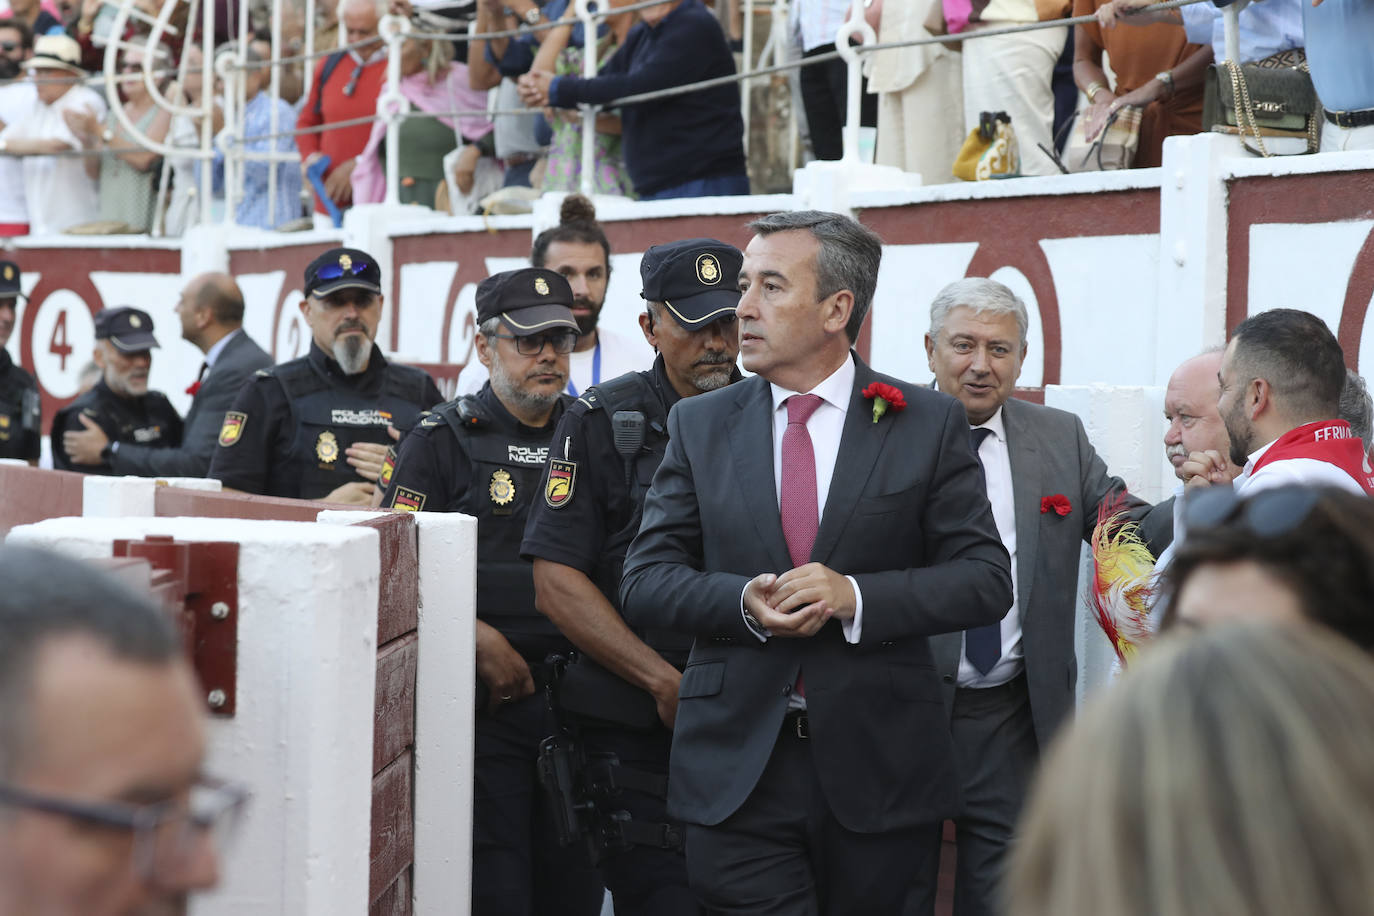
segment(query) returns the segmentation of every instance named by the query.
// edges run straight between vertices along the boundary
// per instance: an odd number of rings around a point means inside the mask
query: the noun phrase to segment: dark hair
[[[1277,408],[1282,416],[1304,422],[1334,418],[1338,415],[1340,396],[1346,379],[1344,355],[1339,342],[1321,319],[1307,312],[1293,309],[1274,309],[1253,315],[1238,325],[1233,332],[1232,370],[1242,384],[1254,378],[1265,378],[1278,397]]]
[[[216,274],[207,278],[202,284],[196,294],[196,306],[209,307],[217,323],[236,327],[242,324],[245,311],[245,305],[241,291],[235,281],[227,275]]]
[[[1177,623],[1176,602],[1190,578],[1202,567],[1248,561],[1256,563],[1295,592],[1307,617],[1324,624],[1367,650],[1374,650],[1374,500],[1331,487],[1307,488],[1315,498],[1311,508],[1288,529],[1272,535],[1260,534],[1235,520],[1201,528],[1192,527],[1164,572],[1162,585],[1165,605],[1171,609],[1163,621],[1166,628]],[[1281,490],[1297,491],[1304,488],[1286,487],[1259,491],[1248,499],[1278,499]]]
[[[0,20],[0,28],[7,28],[17,31],[20,36],[20,45],[25,50],[32,50],[34,43],[34,34],[30,25],[22,19],[16,16],[12,16],[6,19]]]
[[[815,267],[817,300],[823,299],[842,290],[849,290],[854,298],[853,309],[845,330],[851,343],[856,342],[863,322],[871,306],[882,254],[882,240],[873,232],[852,218],[829,212],[811,210],[774,213],[749,223],[746,228],[760,235],[797,230],[808,230],[820,245]]]
[[[86,563],[51,552],[22,547],[2,547],[0,555],[0,651],[0,779],[9,775],[27,742],[26,698],[32,679],[34,658],[47,641],[67,635],[83,635],[95,640],[120,659],[151,664],[165,663],[181,654],[181,641],[168,615],[116,579]]]
[[[535,238],[530,257],[531,266],[546,267],[547,248],[554,242],[564,242],[601,245],[604,253],[606,270],[609,276],[611,247],[603,229],[596,219],[595,205],[586,197],[577,193],[566,195],[561,204],[559,225],[543,231]]]
[[[1374,404],[1363,378],[1352,369],[1347,369],[1346,381],[1341,393],[1338,416],[1350,424],[1353,435],[1362,439],[1366,452],[1371,448],[1371,436],[1374,432]]]

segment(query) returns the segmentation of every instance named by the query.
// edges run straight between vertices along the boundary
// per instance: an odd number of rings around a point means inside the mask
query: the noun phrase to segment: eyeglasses
[[[243,787],[204,776],[192,786],[186,798],[144,805],[109,802],[78,801],[29,791],[18,787],[0,784],[0,804],[56,815],[112,829],[132,832],[134,837],[133,866],[142,878],[161,884],[171,883],[186,872],[205,842],[210,842],[212,849],[223,849],[232,837],[250,794]]]
[[[552,345],[555,354],[567,354],[572,352],[577,340],[578,334],[569,328],[535,335],[522,336],[499,334],[491,335],[497,338],[513,340],[518,353],[523,356],[534,356],[540,354],[546,344]]]
[[[1318,504],[1320,494],[1314,489],[1298,486],[1286,486],[1263,490],[1247,498],[1239,495],[1230,487],[1212,487],[1188,496],[1183,508],[1185,529],[1191,532],[1237,525],[1249,533],[1261,538],[1275,538],[1290,533],[1301,524]]]
[[[346,276],[360,276],[371,267],[370,263],[361,259],[349,259],[347,264],[335,262],[321,266],[316,272],[317,279],[324,280],[334,280]]]

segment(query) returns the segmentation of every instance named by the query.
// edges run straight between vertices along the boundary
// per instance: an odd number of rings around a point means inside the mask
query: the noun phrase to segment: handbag
[[[1266,146],[1264,137],[1300,138],[1306,141],[1306,153],[1317,152],[1321,113],[1303,50],[1294,50],[1279,53],[1255,62],[1239,64],[1229,60],[1211,66],[1205,77],[1203,123],[1213,131],[1239,135],[1248,151],[1266,157],[1274,155]]]
[[[1016,136],[1012,126],[1010,116],[1003,112],[981,112],[979,126],[970,132],[957,156],[952,169],[954,177],[969,181],[1016,177],[1020,177],[1020,159]]]
[[[1075,121],[1061,160],[1057,159],[1066,172],[1084,172],[1128,169],[1132,167],[1138,148],[1143,109],[1136,106],[1123,106],[1110,114],[1102,129],[1094,140],[1089,141],[1086,136],[1086,119],[1081,112]]]

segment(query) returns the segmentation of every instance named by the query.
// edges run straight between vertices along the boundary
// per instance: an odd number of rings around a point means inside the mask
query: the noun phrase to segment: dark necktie
[[[780,518],[787,547],[794,567],[806,564],[809,560],[819,526],[816,465],[813,446],[806,423],[822,402],[821,396],[807,394],[787,398],[788,422],[781,444]],[[798,696],[805,696],[803,675],[799,672],[795,686]]]
[[[186,389],[186,393],[194,397],[197,395],[208,369],[208,364],[203,362],[199,372],[195,381]]]
[[[1001,654],[1001,635],[1000,622],[965,630],[965,652],[970,662],[980,674],[986,675],[996,664]],[[980,476],[986,489],[986,476],[979,450],[982,443],[993,431],[987,427],[970,428],[971,447],[979,461]]]

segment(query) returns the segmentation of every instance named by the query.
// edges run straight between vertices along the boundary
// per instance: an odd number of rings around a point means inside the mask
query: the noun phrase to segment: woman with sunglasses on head
[[[1374,649],[1374,500],[1330,487],[1287,486],[1263,490],[1247,498],[1217,487],[1192,495],[1182,510],[1189,537],[1175,555],[1163,579],[1163,597],[1169,609],[1162,626],[1165,630],[1208,626],[1229,619],[1313,620],[1326,625],[1365,649]]]

